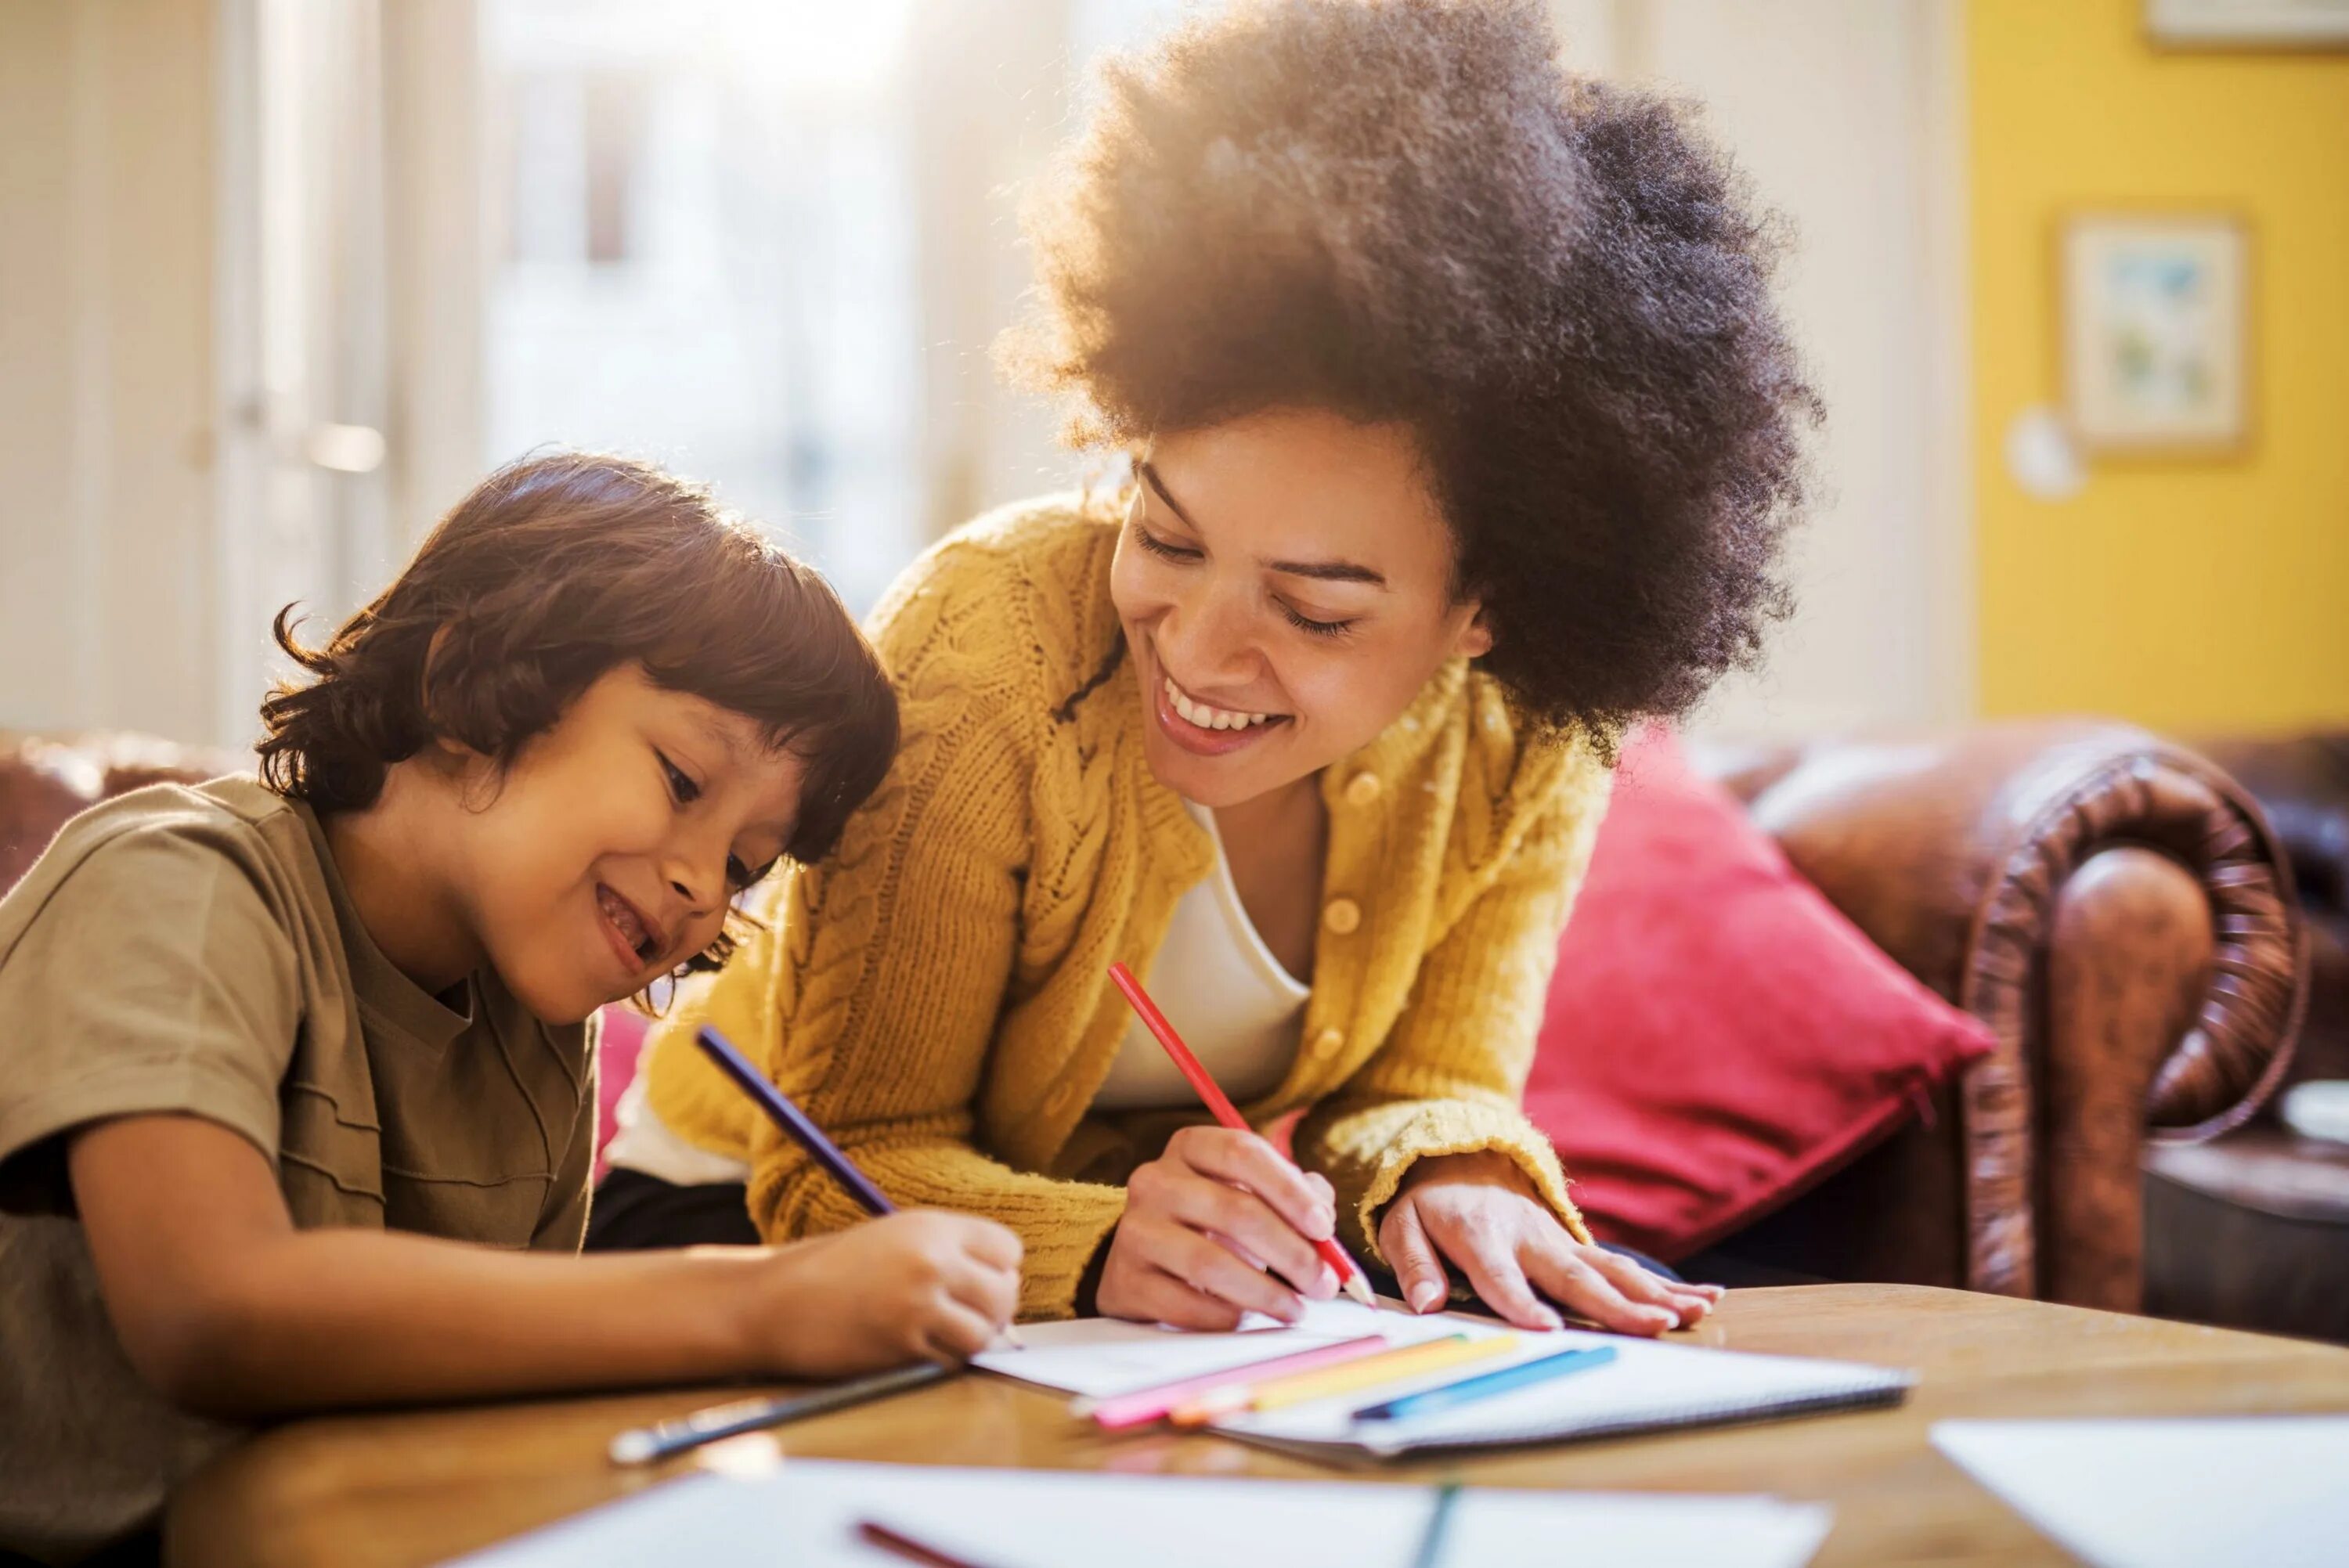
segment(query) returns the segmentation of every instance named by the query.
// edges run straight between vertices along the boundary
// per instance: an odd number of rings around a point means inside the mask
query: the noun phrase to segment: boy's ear
[[[1464,627],[1455,645],[1454,653],[1468,659],[1478,658],[1490,652],[1495,641],[1490,621],[1481,603],[1477,603],[1469,620]]]

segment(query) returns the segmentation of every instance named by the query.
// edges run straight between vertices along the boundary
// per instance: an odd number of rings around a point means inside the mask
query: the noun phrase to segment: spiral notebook
[[[1423,1416],[1374,1423],[1351,1418],[1358,1407],[1456,1380],[1461,1373],[1444,1370],[1359,1394],[1224,1418],[1214,1429],[1235,1439],[1330,1461],[1376,1460],[1413,1453],[1559,1442],[1897,1405],[1915,1381],[1909,1371],[1840,1361],[1754,1354],[1567,1330],[1549,1334],[1521,1334],[1509,1352],[1475,1366],[1479,1374],[1575,1347],[1613,1346],[1617,1357],[1603,1367]],[[1376,1311],[1341,1301],[1312,1305],[1298,1327],[1248,1325],[1232,1335],[1197,1335],[1102,1320],[1024,1326],[1026,1349],[984,1354],[976,1363],[984,1369],[1064,1391],[1097,1398],[1252,1363],[1371,1332],[1405,1343],[1454,1333],[1481,1337],[1509,1332],[1488,1319],[1449,1314],[1419,1317],[1388,1303]]]

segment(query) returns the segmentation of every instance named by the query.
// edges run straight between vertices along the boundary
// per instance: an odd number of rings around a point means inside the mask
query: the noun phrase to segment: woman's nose
[[[1209,589],[1175,604],[1158,637],[1162,655],[1180,680],[1202,686],[1243,681],[1253,674],[1254,655],[1246,608],[1233,593]]]

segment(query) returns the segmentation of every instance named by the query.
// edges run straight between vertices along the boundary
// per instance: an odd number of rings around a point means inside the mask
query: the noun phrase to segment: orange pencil
[[[1230,1130],[1253,1131],[1122,961],[1109,965],[1110,977],[1220,1124]],[[1363,1272],[1332,1236],[1314,1243],[1317,1253],[1337,1275],[1346,1294],[1364,1306],[1374,1306],[1374,1298]]]

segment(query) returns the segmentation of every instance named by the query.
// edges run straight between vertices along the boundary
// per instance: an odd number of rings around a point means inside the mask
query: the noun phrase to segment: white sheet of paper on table
[[[1286,1568],[1408,1568],[1434,1499],[1428,1488],[1339,1482],[1208,1480],[792,1460],[755,1480],[702,1474],[670,1483],[461,1560],[464,1568],[575,1568],[671,1562],[707,1568],[790,1563],[795,1568],[884,1568],[895,1559],[855,1539],[855,1523],[867,1518],[988,1568],[1212,1568],[1218,1564],[1266,1563]],[[1463,1493],[1450,1522],[1444,1561],[1459,1568],[1553,1568],[1562,1561],[1703,1564],[1705,1568],[1802,1568],[1831,1526],[1827,1508],[1752,1497],[1578,1493],[1472,1489]]]
[[[1236,1332],[1222,1334],[1186,1332],[1115,1319],[1090,1318],[1021,1326],[1024,1349],[988,1351],[974,1358],[973,1365],[1019,1380],[1080,1396],[1100,1398],[1258,1362],[1376,1332],[1399,1345],[1458,1333],[1482,1336],[1506,1331],[1495,1325],[1445,1315],[1419,1316],[1394,1304],[1376,1310],[1340,1299],[1309,1305],[1304,1322],[1290,1329],[1269,1318],[1251,1316]]]
[[[1479,1338],[1516,1331],[1518,1343],[1475,1370],[1492,1370],[1568,1349],[1610,1345],[1618,1357],[1607,1366],[1442,1412],[1390,1423],[1353,1422],[1350,1412],[1363,1398],[1341,1397],[1265,1414],[1226,1417],[1216,1429],[1253,1441],[1347,1463],[1431,1446],[1473,1447],[1582,1437],[1896,1401],[1911,1379],[1903,1372],[1847,1363],[1732,1352],[1568,1330],[1545,1334],[1509,1330],[1489,1321],[1446,1314],[1419,1316],[1392,1303],[1374,1310],[1341,1300],[1309,1305],[1304,1322],[1294,1328],[1245,1326],[1233,1334],[1195,1334],[1102,1318],[1024,1326],[1027,1349],[984,1353],[974,1365],[1049,1388],[1098,1398],[1253,1363],[1372,1332],[1402,1345],[1455,1333]],[[1379,1388],[1381,1398],[1460,1379],[1463,1370],[1448,1368]]]
[[[1938,1421],[1930,1433],[1935,1447],[2044,1533],[2095,1568],[2333,1568],[2349,1561],[2349,1417]]]

